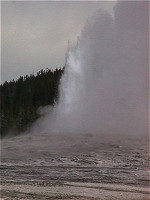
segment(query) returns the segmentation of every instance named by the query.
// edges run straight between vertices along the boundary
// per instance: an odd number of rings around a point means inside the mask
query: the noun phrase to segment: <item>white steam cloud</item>
[[[61,80],[60,89],[60,99],[54,110],[47,111],[47,114],[41,119],[37,123],[43,132],[61,132],[88,133],[110,133],[133,134],[148,134],[148,116],[149,68],[149,1],[121,1],[116,4],[113,17],[101,10],[97,11],[93,17],[86,24],[82,31],[75,48],[69,50],[67,55],[65,72]]]

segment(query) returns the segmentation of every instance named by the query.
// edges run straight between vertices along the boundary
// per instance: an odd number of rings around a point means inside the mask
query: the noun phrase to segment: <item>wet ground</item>
[[[1,199],[69,199],[95,199],[128,200],[133,199],[138,200],[145,200],[149,199],[149,151],[149,137],[125,137],[117,135],[76,134],[58,134],[42,133],[40,134],[28,134],[2,140],[1,167]]]

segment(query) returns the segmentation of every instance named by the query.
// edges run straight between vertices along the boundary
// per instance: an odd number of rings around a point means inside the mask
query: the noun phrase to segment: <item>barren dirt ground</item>
[[[5,200],[34,199],[38,200],[42,199],[89,200],[148,200],[150,195],[149,186],[149,169],[148,154],[149,140],[145,137],[132,137],[132,138],[115,135],[78,134],[58,134],[40,133],[42,134],[24,135],[11,138],[3,139],[1,143],[2,147],[1,156],[1,199]]]

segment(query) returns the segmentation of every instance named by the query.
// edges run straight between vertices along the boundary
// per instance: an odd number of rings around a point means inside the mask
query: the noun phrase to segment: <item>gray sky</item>
[[[29,74],[34,72],[35,73],[41,69],[49,68],[53,69],[57,67],[58,68],[63,66],[65,62],[65,56],[69,40],[72,44],[76,42],[75,41],[86,21],[97,9],[102,8],[106,10],[110,13],[112,13],[112,8],[116,1],[100,1],[92,2],[84,1],[80,2],[76,1],[73,2],[69,1],[48,1],[42,2],[34,1],[3,1],[1,4],[1,15],[2,19],[1,22],[2,27],[1,31],[2,35],[1,56],[1,76],[2,83],[7,80],[8,81],[14,79],[16,80],[20,75],[24,75]]]

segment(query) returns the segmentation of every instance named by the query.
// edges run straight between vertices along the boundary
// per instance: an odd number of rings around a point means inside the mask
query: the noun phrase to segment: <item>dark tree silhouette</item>
[[[17,80],[15,81],[6,82],[0,86],[0,128],[2,138],[8,134],[9,130],[13,130],[17,134],[26,130],[39,116],[37,109],[41,106],[51,105],[52,106],[57,102],[59,94],[58,89],[61,76],[65,68],[61,69],[57,69],[53,71],[49,69],[39,71],[36,75],[22,76]]]

